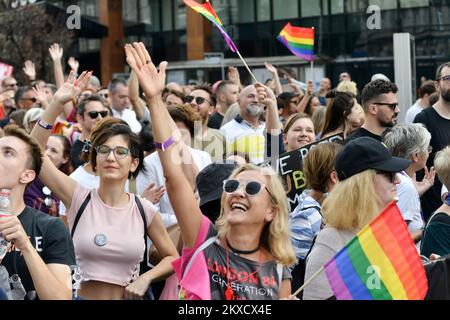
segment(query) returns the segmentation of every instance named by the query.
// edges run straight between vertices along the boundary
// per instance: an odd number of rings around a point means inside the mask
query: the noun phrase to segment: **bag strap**
[[[208,238],[202,245],[198,247],[192,256],[183,273],[183,278],[185,275],[191,267],[197,255],[213,243],[218,239],[218,236],[215,236]]]
[[[144,240],[145,248],[143,260],[141,263],[141,271],[147,269],[148,267],[148,261],[147,257],[148,253],[147,240],[147,218],[146,220],[144,209],[142,204],[139,198],[135,195],[134,194],[135,201],[137,205],[144,224]]]
[[[91,198],[91,193],[90,191],[87,197],[86,197],[81,206],[77,212],[75,219],[74,224],[71,231],[71,237],[73,238],[74,233],[78,223],[85,209]]]

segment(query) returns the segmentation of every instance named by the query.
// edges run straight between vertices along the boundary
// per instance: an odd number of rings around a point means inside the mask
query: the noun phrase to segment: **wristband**
[[[171,136],[163,143],[161,143],[155,142],[155,147],[163,151],[167,150],[173,143],[174,141],[173,137]]]
[[[41,119],[40,118],[37,122],[38,125],[42,128],[46,130],[50,130],[53,129],[53,125],[49,124],[43,120]]]

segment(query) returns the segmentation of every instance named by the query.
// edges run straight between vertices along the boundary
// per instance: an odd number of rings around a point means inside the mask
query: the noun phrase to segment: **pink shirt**
[[[77,262],[81,270],[82,281],[98,281],[110,283],[122,286],[126,286],[139,275],[139,265],[142,260],[145,249],[143,220],[134,199],[135,195],[130,193],[130,201],[125,207],[117,208],[108,206],[101,200],[97,189],[89,190],[77,184],[72,200],[71,206],[67,213],[69,226],[72,230],[76,214],[90,191],[91,199],[85,209],[78,223],[73,239]],[[148,200],[140,198],[147,220],[147,229],[158,211]],[[106,235],[106,244],[95,240],[98,235]]]

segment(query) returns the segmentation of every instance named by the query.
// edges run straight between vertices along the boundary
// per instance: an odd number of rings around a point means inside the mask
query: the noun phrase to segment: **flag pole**
[[[322,266],[310,279],[306,282],[293,294],[292,294],[288,300],[293,300],[293,298],[302,292],[306,286],[310,284],[317,276],[319,276],[322,271],[324,271],[324,267]]]
[[[254,80],[256,84],[258,82],[256,78],[247,64],[241,55],[239,51],[240,50],[236,50],[236,54],[237,53],[239,57],[242,61],[250,74]]]

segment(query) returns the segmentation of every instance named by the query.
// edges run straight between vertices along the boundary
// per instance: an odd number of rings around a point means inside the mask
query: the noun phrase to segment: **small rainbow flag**
[[[221,22],[213,8],[208,0],[204,4],[200,4],[195,1],[191,0],[184,0],[185,5],[189,6],[191,8],[202,15],[213,23],[219,30],[233,53],[238,51],[236,46],[232,40],[223,28],[222,22]]]
[[[423,300],[428,290],[428,284],[426,274],[417,250],[411,237],[406,224],[396,204],[393,202],[368,225],[358,233],[356,237],[333,258],[324,267],[330,286],[338,300]]]
[[[289,21],[281,31],[277,39],[282,43],[295,55],[305,60],[310,61],[314,61],[314,28],[293,27]]]

